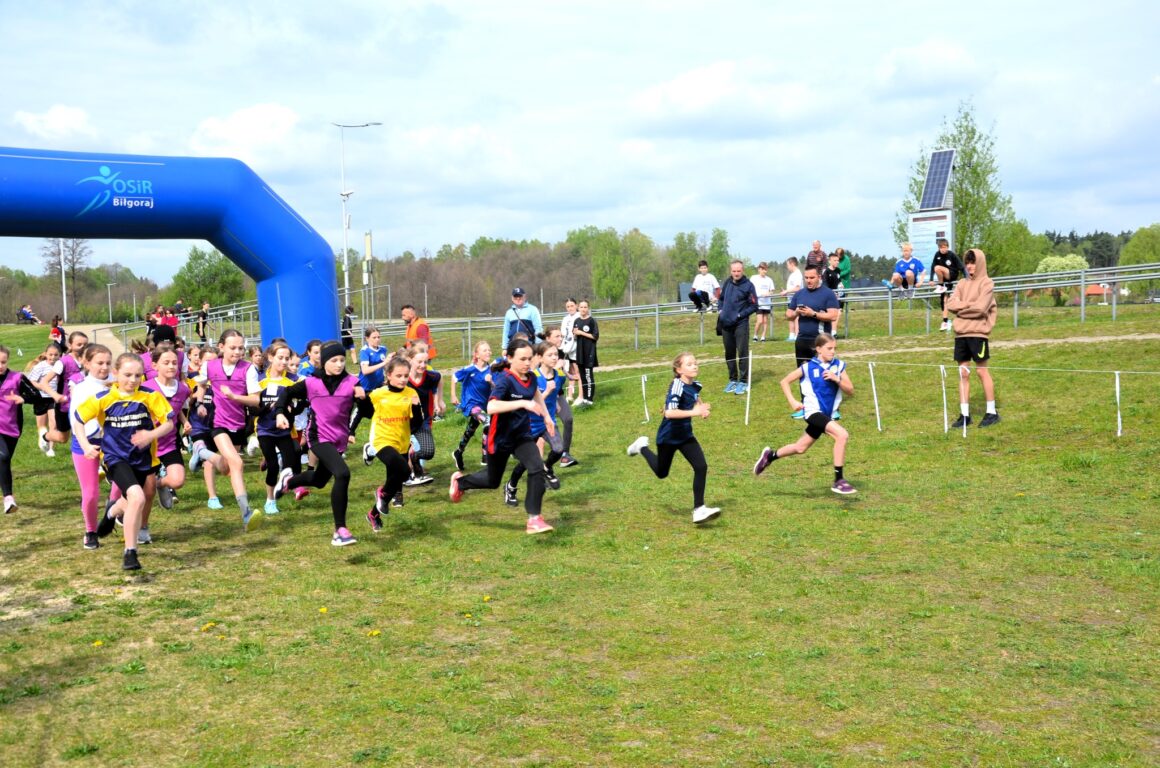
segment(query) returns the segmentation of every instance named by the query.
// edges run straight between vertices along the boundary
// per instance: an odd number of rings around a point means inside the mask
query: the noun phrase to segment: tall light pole
[[[113,320],[112,308],[111,299],[111,287],[118,285],[114,282],[115,283],[107,283],[108,301],[109,323],[112,324]]]
[[[64,238],[58,238],[59,248],[61,277],[62,301],[62,320],[68,322],[68,311],[67,296],[65,275]]]
[[[345,182],[345,143],[344,134],[346,128],[360,128],[383,125],[381,122],[367,122],[359,124],[349,124],[331,123],[340,129],[341,159],[341,188],[340,195],[341,201],[343,244],[342,259],[344,283],[344,289],[343,308],[349,301],[350,284],[349,277],[349,249],[348,242],[349,218],[347,212],[347,200],[354,192],[348,189]]]

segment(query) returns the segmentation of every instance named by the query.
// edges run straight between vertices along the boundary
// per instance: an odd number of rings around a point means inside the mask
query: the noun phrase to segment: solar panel
[[[936,150],[931,155],[919,207],[919,210],[928,210],[944,208],[949,185],[953,169],[954,149]]]

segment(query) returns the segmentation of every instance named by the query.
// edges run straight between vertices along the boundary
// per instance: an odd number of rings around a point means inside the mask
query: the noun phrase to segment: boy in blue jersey
[[[909,293],[912,298],[914,289],[920,285],[923,280],[925,269],[923,263],[918,259],[913,257],[913,246],[909,243],[903,243],[901,247],[901,257],[896,263],[894,271],[889,280],[883,281],[887,288],[893,289],[901,287],[906,292],[909,288]]]
[[[843,477],[845,450],[849,436],[847,431],[833,419],[844,395],[852,395],[854,388],[843,362],[836,357],[836,339],[828,333],[820,333],[816,340],[816,356],[783,378],[780,385],[792,410],[804,409],[807,430],[797,441],[773,451],[768,447],[764,448],[752,471],[757,477],[774,461],[780,458],[805,453],[814,442],[824,434],[829,434],[834,440],[834,467],[835,477],[831,490],[840,495],[854,494],[857,490]],[[790,385],[799,380],[803,400],[798,401],[793,395]]]

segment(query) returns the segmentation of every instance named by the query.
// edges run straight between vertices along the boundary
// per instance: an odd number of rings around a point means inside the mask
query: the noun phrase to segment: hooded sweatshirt
[[[977,248],[968,250],[964,255],[964,260],[973,253],[975,257],[975,272],[973,277],[969,277],[969,272],[958,282],[946,305],[947,310],[955,315],[953,326],[956,336],[988,338],[997,318],[997,305],[993,295],[994,284],[987,272],[986,257],[983,251]]]

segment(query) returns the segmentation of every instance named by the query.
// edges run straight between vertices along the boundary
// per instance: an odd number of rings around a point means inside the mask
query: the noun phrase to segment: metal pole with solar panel
[[[910,213],[908,219],[908,239],[924,267],[929,267],[929,258],[922,254],[932,254],[938,250],[938,240],[946,239],[951,249],[955,249],[954,232],[953,194],[950,188],[954,167],[955,149],[942,149],[931,152],[918,211]]]

